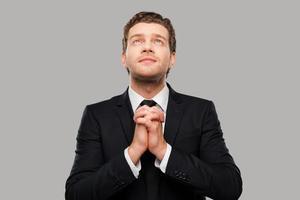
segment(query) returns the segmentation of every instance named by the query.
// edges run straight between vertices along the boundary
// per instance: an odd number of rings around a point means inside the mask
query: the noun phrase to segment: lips
[[[140,59],[139,62],[148,63],[152,63],[157,61],[155,58],[151,57],[144,57]]]

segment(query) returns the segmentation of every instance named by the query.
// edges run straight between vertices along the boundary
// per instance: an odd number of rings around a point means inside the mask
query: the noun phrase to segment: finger
[[[162,122],[164,122],[164,114],[165,114],[162,110],[157,107],[151,107],[150,110],[151,113],[155,113],[159,115],[159,118],[156,119]]]
[[[146,128],[150,128],[151,126],[151,120],[150,120],[146,118],[140,117],[141,118],[137,118],[135,122],[137,124],[146,126]]]
[[[160,120],[160,115],[157,113],[150,113],[148,114],[143,117],[138,117],[135,119],[135,123],[144,125],[148,127],[148,128],[152,127],[150,128],[156,128],[154,127],[158,125],[156,124],[162,124],[162,122],[158,120]]]
[[[150,113],[144,117],[151,119],[149,120],[153,121],[154,120],[161,122],[163,122],[163,118],[161,114],[156,112],[157,113],[153,112],[151,113]]]
[[[161,135],[159,134],[162,130],[162,123],[158,121],[152,121],[151,126],[148,127],[150,133],[153,134],[157,134]]]
[[[147,106],[143,106],[138,109],[137,110],[134,116],[134,120],[135,122],[138,117],[147,117],[145,116],[150,115],[150,119],[153,120],[157,120],[161,122],[164,122],[164,112],[162,112],[159,108],[155,107],[151,107],[151,108]],[[154,115],[151,115],[152,114]]]
[[[149,110],[152,112],[164,114],[164,112],[159,108],[155,106],[151,107]]]
[[[144,117],[150,113],[149,108],[148,109],[144,108],[137,110],[134,115],[134,122],[137,118],[141,117]]]

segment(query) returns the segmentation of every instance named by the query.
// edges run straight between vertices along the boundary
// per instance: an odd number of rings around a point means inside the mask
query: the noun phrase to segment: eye
[[[132,41],[133,46],[134,45],[138,45],[143,43],[143,40],[141,39],[136,39]]]
[[[154,44],[160,45],[163,45],[164,44],[162,40],[158,39],[154,39],[153,43],[154,41]]]

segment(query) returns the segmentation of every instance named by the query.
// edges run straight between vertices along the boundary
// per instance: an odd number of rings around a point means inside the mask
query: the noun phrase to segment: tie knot
[[[143,100],[140,104],[141,106],[146,105],[150,107],[152,107],[156,105],[157,103],[155,101],[151,100]]]

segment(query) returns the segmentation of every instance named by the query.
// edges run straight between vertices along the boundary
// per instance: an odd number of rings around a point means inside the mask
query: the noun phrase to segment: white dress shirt
[[[156,95],[152,98],[157,104],[156,106],[160,108],[164,113],[164,121],[162,124],[162,128],[164,131],[166,117],[167,105],[168,105],[169,91],[168,87],[165,85],[163,89]],[[136,92],[129,86],[128,92],[130,101],[132,106],[133,112],[135,112],[140,105],[140,104],[145,98],[140,95]],[[165,173],[167,164],[171,153],[172,148],[167,142],[167,148],[164,156],[162,160],[161,161],[156,158],[154,163],[155,167],[159,168],[163,173]],[[128,146],[124,151],[125,158],[130,167],[132,172],[137,179],[141,168],[141,164],[140,159],[137,164],[137,165],[134,164],[131,159],[128,153]]]

